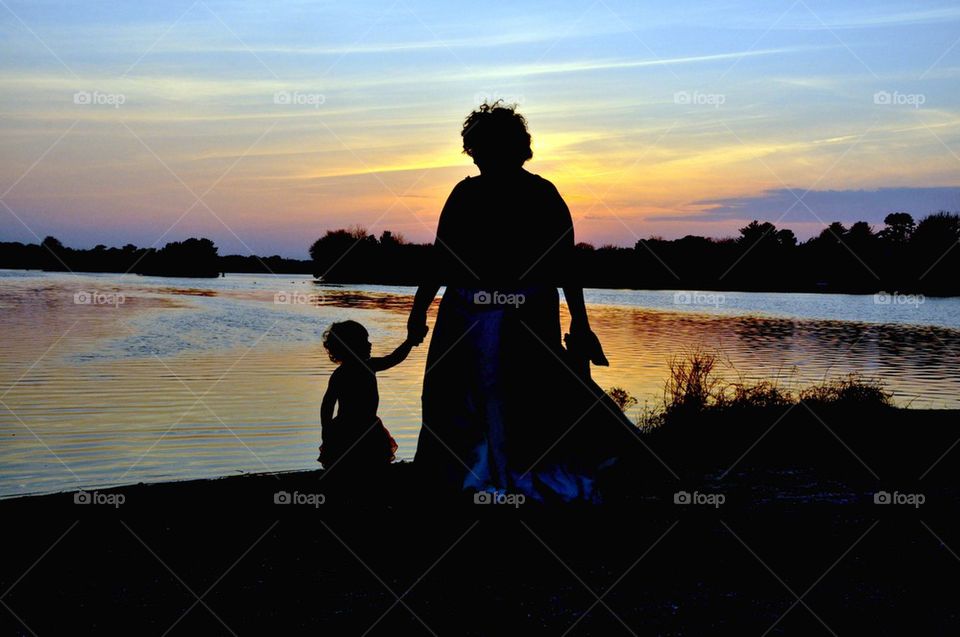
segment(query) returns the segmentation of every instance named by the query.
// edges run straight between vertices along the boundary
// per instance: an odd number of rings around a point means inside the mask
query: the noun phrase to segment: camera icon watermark
[[[499,492],[479,491],[474,494],[474,504],[485,505],[491,504],[498,505],[507,505],[517,508],[526,502],[526,496],[523,494],[511,494]]]
[[[705,93],[698,91],[679,91],[674,93],[673,100],[676,105],[710,106],[714,108],[718,108],[726,103],[726,95],[717,93]]]
[[[100,292],[96,290],[81,290],[74,293],[73,298],[74,304],[79,305],[112,306],[116,308],[125,303],[125,295],[118,292]]]
[[[317,509],[326,502],[326,496],[321,493],[302,493],[298,491],[291,492],[283,491],[274,492],[274,504],[281,505],[303,505],[312,506]]]
[[[726,500],[725,494],[721,493],[701,493],[697,491],[692,492],[682,491],[674,492],[673,500],[676,505],[690,505],[711,506],[717,509],[724,504]]]
[[[912,506],[917,509],[924,504],[926,500],[925,495],[920,493],[902,493],[895,491],[891,493],[886,491],[879,491],[874,493],[873,500],[876,505],[901,505]]]
[[[126,500],[126,496],[121,493],[101,493],[97,491],[86,491],[82,490],[74,493],[73,504],[82,505],[104,505],[118,508],[124,504]]]
[[[326,103],[326,99],[325,95],[321,93],[280,90],[275,92],[273,96],[273,103],[277,105],[290,106],[309,106],[318,109],[322,105]]]
[[[876,105],[899,106],[909,106],[918,109],[926,103],[926,98],[925,94],[919,93],[902,93],[898,91],[892,91],[881,90],[873,94],[873,103]]]
[[[882,291],[874,294],[874,304],[879,305],[912,306],[916,308],[925,303],[925,296],[922,294],[902,294],[898,292],[889,293]]]
[[[918,510],[927,500],[927,496],[921,493],[901,493],[897,490],[892,493],[888,491],[877,491],[873,496],[873,503],[885,505],[890,504],[910,506]]]
[[[473,302],[477,305],[487,305],[512,306],[516,308],[525,303],[525,295],[521,293],[506,293],[495,291],[488,291],[482,290],[477,292],[473,296]]]
[[[73,93],[73,102],[75,105],[88,106],[109,106],[118,109],[125,104],[127,99],[125,95],[121,93],[107,93],[94,90],[94,91],[81,90]]]
[[[673,301],[675,305],[710,306],[717,308],[726,303],[725,295],[719,293],[695,291],[678,291],[674,293]]]
[[[318,306],[323,304],[324,298],[323,294],[312,293],[308,294],[303,292],[295,291],[278,291],[274,296],[274,304],[281,305],[291,305]]]

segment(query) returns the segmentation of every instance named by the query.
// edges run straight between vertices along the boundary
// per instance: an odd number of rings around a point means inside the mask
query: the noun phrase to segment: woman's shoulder
[[[525,169],[523,171],[530,181],[537,187],[541,189],[545,192],[552,195],[559,195],[559,192],[555,185],[548,179],[539,174],[530,172]]]
[[[538,174],[525,171],[534,185],[533,188],[537,191],[538,195],[546,205],[546,209],[563,212],[564,219],[569,215],[565,201],[556,186],[549,179],[545,178]]]
[[[560,197],[559,191],[551,181],[538,174],[530,172],[521,168],[519,181],[514,181],[511,187],[519,187],[528,192],[536,192],[551,199]],[[492,187],[500,187],[499,182],[493,182],[481,175],[465,176],[454,186],[451,193],[451,198],[480,193]]]
[[[477,189],[482,187],[479,179],[475,177],[466,176],[454,185],[450,192],[448,199],[453,203],[461,201],[470,198],[470,193],[475,193]]]

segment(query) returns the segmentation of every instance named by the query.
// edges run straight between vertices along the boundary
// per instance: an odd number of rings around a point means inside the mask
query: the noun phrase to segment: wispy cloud
[[[529,168],[556,182],[578,221],[578,237],[599,243],[619,240],[627,228],[639,236],[687,234],[706,224],[735,231],[740,218],[774,218],[791,204],[783,184],[817,188],[805,199],[824,218],[847,220],[897,207],[922,215],[938,207],[957,208],[950,194],[960,163],[960,47],[956,45],[960,6],[943,1],[734,2],[580,3],[545,0],[499,5],[383,0],[357,4],[278,0],[267,5],[234,0],[83,4],[57,0],[5,0],[24,23],[0,8],[0,184],[13,184],[73,122],[79,123],[5,199],[25,221],[65,239],[136,241],[149,243],[189,205],[189,193],[123,126],[132,128],[185,183],[203,190],[235,161],[236,169],[219,184],[210,202],[239,236],[270,237],[266,251],[304,256],[306,235],[324,228],[376,220],[421,175],[404,200],[421,219],[399,204],[380,223],[395,225],[413,239],[425,239],[453,183],[477,169],[459,152],[462,117],[486,96],[517,101],[531,123],[535,156]],[[124,94],[122,109],[77,105],[72,95],[81,90]],[[882,90],[924,96],[923,108],[875,104],[874,93]],[[178,232],[209,232],[222,246],[234,241],[217,222],[206,226],[192,213]],[[316,107],[275,102],[279,90],[324,95]],[[19,224],[0,224],[0,239],[30,239]],[[677,93],[710,97],[707,103],[679,103]],[[76,219],[93,219],[98,227],[81,229]],[[270,132],[248,153],[249,144],[270,128]]]

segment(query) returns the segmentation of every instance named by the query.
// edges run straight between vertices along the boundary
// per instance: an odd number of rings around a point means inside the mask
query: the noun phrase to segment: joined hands
[[[419,346],[424,340],[429,330],[425,317],[421,318],[412,316],[407,323],[407,341],[411,343],[415,346]]]

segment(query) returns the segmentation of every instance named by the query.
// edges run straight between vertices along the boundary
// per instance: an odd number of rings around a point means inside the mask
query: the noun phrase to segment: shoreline
[[[137,485],[103,490],[99,501],[75,505],[73,492],[0,500],[9,538],[0,581],[8,613],[0,613],[0,629],[10,634],[47,633],[94,634],[129,632],[130,624],[151,633],[230,634],[235,626],[244,634],[315,634],[319,627],[333,634],[577,635],[684,634],[823,634],[825,622],[835,634],[950,634],[960,620],[953,590],[941,583],[956,574],[958,484],[960,411],[818,410],[817,419],[801,408],[786,414],[768,410],[704,415],[644,436],[647,445],[678,474],[673,479],[652,455],[643,457],[632,494],[608,505],[475,504],[472,498],[439,500],[417,486],[411,463],[394,464],[370,490],[337,490],[319,470]],[[278,491],[291,496],[286,504],[275,502]]]
[[[883,490],[923,489],[929,506],[960,504],[960,485],[952,479],[951,468],[960,467],[960,448],[953,454],[955,442],[960,438],[960,410],[890,408],[882,410],[818,408],[818,413],[790,409],[756,409],[702,414],[637,436],[650,454],[638,453],[630,484],[607,504],[671,508],[676,491],[725,492],[730,507],[741,510],[818,505],[871,507],[873,494]],[[359,490],[331,478],[323,469],[249,473],[208,478],[193,478],[2,497],[0,511],[11,513],[27,509],[51,509],[91,512],[105,508],[75,502],[78,493],[99,494],[108,499],[121,494],[125,500],[117,513],[206,502],[217,508],[278,509],[273,497],[280,492],[324,495],[326,505],[417,509],[425,504],[418,499],[430,492],[419,483],[413,461],[397,461]],[[469,494],[444,504],[472,504]]]
[[[627,287],[612,284],[608,286],[585,285],[584,289],[603,291],[648,292],[688,292],[763,294],[791,294],[817,297],[827,295],[860,297],[881,294],[919,296],[932,299],[951,299],[960,298],[960,294],[938,294],[896,290],[887,290],[874,288],[848,289],[844,288],[832,289],[817,286],[785,288],[777,287],[748,287],[728,288],[717,286],[705,285],[702,281],[696,286],[680,288],[674,287]],[[325,281],[311,272],[272,272],[223,270],[214,275],[154,274],[138,272],[113,271],[49,270],[34,268],[7,268],[0,268],[0,272],[33,272],[49,274],[92,275],[129,275],[166,279],[182,278],[199,281],[208,281],[231,275],[240,275],[284,278],[290,276],[309,277],[314,284],[323,286],[351,288],[357,286],[408,287],[414,288],[418,287],[418,282],[376,281]]]

